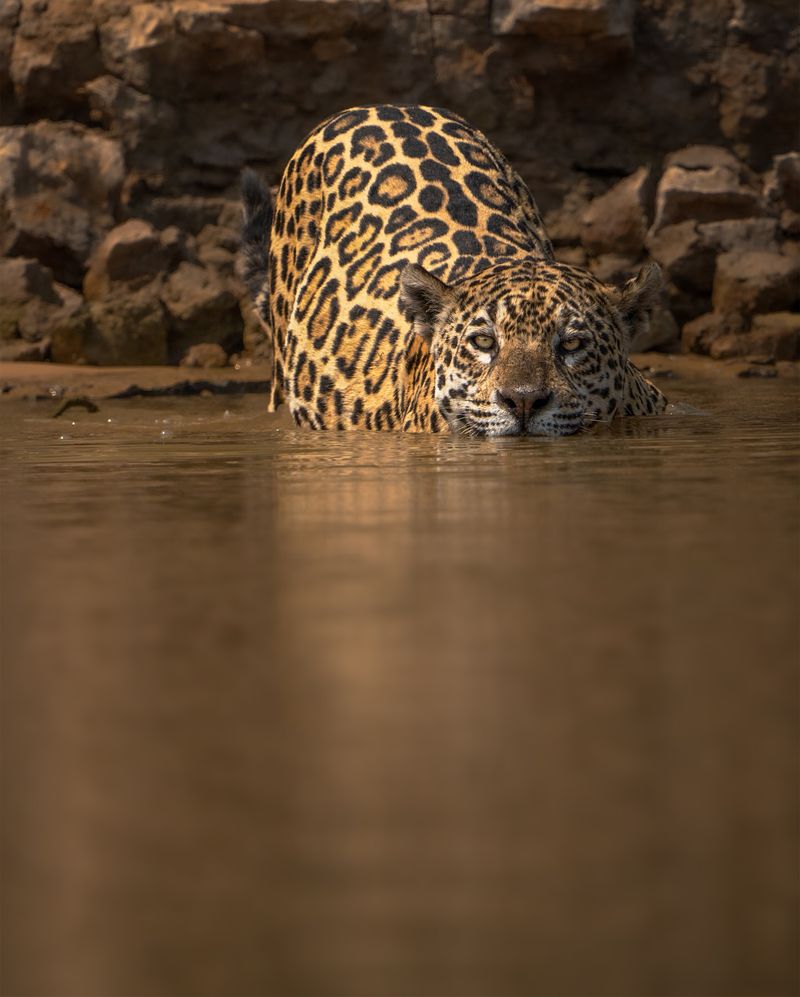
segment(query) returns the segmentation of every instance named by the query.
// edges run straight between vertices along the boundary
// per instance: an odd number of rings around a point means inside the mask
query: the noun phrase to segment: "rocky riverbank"
[[[271,365],[244,361],[232,367],[200,370],[173,366],[137,366],[107,367],[30,362],[0,362],[0,404],[6,401],[51,402],[57,409],[62,402],[78,399],[96,401],[139,397],[143,398],[251,394],[263,394],[265,412],[267,387],[271,376]],[[692,355],[673,355],[649,352],[634,355],[634,360],[648,376],[664,386],[668,394],[672,380],[702,381],[737,378],[800,379],[800,364],[781,361],[771,362],[758,358],[715,361],[707,357]]]
[[[800,358],[800,158],[795,145],[798,29],[794,2],[620,0],[325,0],[5,0],[0,21],[0,359],[100,365],[185,365],[212,369],[269,358],[264,333],[253,319],[234,265],[239,221],[237,178],[243,165],[252,165],[274,182],[296,143],[321,117],[351,103],[415,100],[450,106],[483,128],[517,165],[540,203],[559,258],[589,267],[604,281],[624,280],[648,256],[660,261],[667,278],[664,299],[638,349],[685,349],[718,358],[749,357],[778,361]]]

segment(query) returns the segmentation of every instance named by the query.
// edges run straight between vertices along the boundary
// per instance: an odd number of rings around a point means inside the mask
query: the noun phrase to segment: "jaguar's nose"
[[[553,400],[553,392],[542,388],[535,388],[515,387],[515,388],[498,389],[496,400],[506,407],[520,419],[524,425],[533,413],[547,406]]]

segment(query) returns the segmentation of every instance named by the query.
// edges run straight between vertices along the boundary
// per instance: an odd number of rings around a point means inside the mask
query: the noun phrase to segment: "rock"
[[[708,354],[712,344],[716,340],[730,336],[736,336],[744,330],[744,323],[740,317],[720,314],[715,312],[710,312],[699,316],[684,325],[681,332],[681,342],[684,349],[689,352]]]
[[[580,246],[575,246],[563,245],[554,247],[554,254],[557,261],[568,264],[573,266],[585,268],[587,265],[587,255],[585,250]]]
[[[32,298],[40,299],[49,303],[58,303],[58,297],[53,286],[52,273],[36,260],[20,258],[0,259],[0,307],[23,304]]]
[[[228,353],[241,349],[242,343],[242,320],[236,296],[214,273],[198,265],[183,262],[166,282],[162,296],[171,319],[170,356],[179,359],[194,342],[217,343]]]
[[[168,253],[153,226],[140,219],[131,219],[111,230],[93,252],[83,286],[85,297],[89,300],[97,300],[108,294],[113,283],[126,283],[132,291],[160,275],[167,267]]]
[[[754,355],[768,356],[778,360],[800,360],[800,313],[778,312],[754,316],[751,328],[746,337],[749,348],[748,352]]]
[[[773,366],[766,366],[752,364],[744,368],[738,370],[736,376],[742,378],[764,378],[770,379],[778,377],[778,370]]]
[[[227,278],[233,278],[235,274],[236,253],[239,247],[239,236],[235,230],[219,225],[210,225],[204,227],[198,235],[196,241],[198,258],[206,267]]]
[[[680,323],[710,310],[715,255],[742,250],[800,254],[800,215],[796,129],[797,56],[796,5],[792,0],[705,0],[692,6],[691,17],[677,4],[622,0],[271,0],[0,0],[0,127],[0,195],[0,255],[36,259],[55,274],[54,293],[64,301],[63,286],[81,288],[89,261],[104,237],[124,219],[137,218],[159,229],[165,278],[183,262],[209,271],[239,300],[229,231],[239,229],[238,176],[243,164],[254,165],[274,183],[298,142],[330,112],[376,99],[445,103],[484,129],[520,170],[540,205],[559,259],[590,267],[605,280],[620,277],[629,260],[642,255],[642,220],[652,215],[648,192],[635,188],[638,168],[673,148],[659,192],[660,214],[647,239],[667,272],[670,309]],[[51,355],[79,357],[94,325],[80,296],[59,330],[51,332]],[[137,277],[95,282],[94,263],[86,293],[113,297],[124,286],[158,295],[153,265]],[[260,326],[247,320],[245,345],[269,350]],[[181,357],[173,318],[170,357]],[[5,326],[14,340],[22,338],[17,317]],[[44,324],[30,319],[27,335],[43,335]],[[687,143],[717,141],[722,133],[729,148]],[[200,339],[183,326],[184,347]],[[764,196],[753,170],[766,171]]]
[[[176,226],[171,225],[161,231],[159,237],[167,259],[166,267],[170,272],[175,269],[180,262],[197,262],[196,244],[194,238]]]
[[[779,231],[778,224],[774,218],[749,218],[727,220],[697,225],[697,231],[700,239],[718,253],[727,252],[741,249],[777,251],[779,246]]]
[[[653,233],[656,233],[664,227],[688,220],[693,220],[701,223],[763,215],[764,207],[759,192],[749,181],[749,176],[740,163],[726,150],[696,146],[672,155],[658,185]]]
[[[612,284],[620,284],[634,276],[638,268],[636,259],[626,256],[615,254],[605,254],[595,258],[590,261],[589,267],[594,276],[603,283]]]
[[[785,312],[756,315],[749,330],[745,330],[745,323],[740,317],[714,312],[702,316],[684,326],[682,337],[683,346],[691,352],[706,353],[715,359],[727,359],[735,357],[751,356],[779,360],[800,360],[800,314]]]
[[[219,368],[227,365],[227,355],[222,347],[216,343],[199,343],[190,347],[186,352],[180,362],[180,366],[208,368]]]
[[[490,0],[430,0],[429,7],[431,13],[458,15],[465,17],[483,18],[488,16],[490,9]]]
[[[121,141],[127,151],[130,165],[149,171],[161,171],[165,169],[174,143],[174,136],[180,125],[178,113],[167,101],[158,100],[127,85],[115,77],[104,74],[92,80],[83,87],[89,104],[91,119],[99,123]]]
[[[715,75],[719,95],[718,118],[720,131],[758,168],[766,166],[770,157],[785,150],[797,142],[797,97],[800,75],[797,54],[797,5],[786,4],[781,12],[777,3],[756,3],[748,1],[745,6],[751,11],[767,12],[777,19],[770,31],[762,31],[748,41],[739,37],[737,32],[730,32],[720,53]],[[790,140],[786,139],[788,128],[794,132]],[[742,9],[745,3],[736,3]]]
[[[8,360],[44,359],[51,358],[60,362],[75,362],[81,358],[88,314],[83,298],[70,288],[53,282],[51,273],[35,261],[17,258],[0,261],[0,340],[3,344],[3,357]]]
[[[796,212],[789,209],[784,209],[781,213],[779,221],[780,229],[783,235],[788,239],[793,240],[796,244],[800,239],[800,212]]]
[[[60,282],[79,287],[85,264],[94,247],[114,224],[114,216],[124,175],[124,164],[119,142],[78,124],[43,121],[33,125],[0,128],[0,215],[4,220],[0,233],[0,254],[34,257],[51,269]]]
[[[30,343],[42,340],[48,335],[52,321],[62,307],[63,303],[53,283],[51,272],[34,260],[17,258],[0,260],[0,342],[11,342],[20,338]]]
[[[595,40],[610,39],[629,39],[632,31],[633,4],[627,0],[495,0],[492,6],[492,27],[495,35],[533,35],[544,38],[558,39],[571,36],[581,36]]]
[[[54,317],[50,327],[51,350],[50,359],[55,362],[72,364],[85,362],[84,347],[90,331],[90,311],[82,296],[74,290],[63,285],[55,285],[62,302],[62,306]]]
[[[168,356],[167,348],[169,327],[168,318],[158,296],[156,285],[147,285],[137,291],[130,292],[126,289],[100,300],[89,302],[91,321],[82,350],[84,356],[88,362],[101,365],[117,365],[121,366],[163,364],[167,362]]]
[[[9,98],[7,96],[11,90],[10,62],[21,4],[20,0],[6,0],[0,7],[0,104]]]
[[[582,230],[582,218],[590,203],[598,185],[584,179],[571,186],[558,207],[546,212],[544,218],[545,227],[554,247],[576,244],[580,242]]]
[[[722,147],[706,145],[692,145],[669,153],[664,160],[664,168],[679,167],[688,170],[708,170],[718,168],[729,170],[738,176],[742,172],[743,166],[739,159],[730,151]]]
[[[250,65],[264,66],[265,62],[264,37],[257,31],[237,26],[230,17],[234,4],[187,0],[177,3],[156,4],[142,3],[132,5],[124,16],[110,18],[101,29],[102,46],[106,64],[116,76],[139,91],[157,96],[174,98],[190,92],[197,94],[219,93],[220,87],[232,89],[237,69]],[[266,7],[271,5],[263,3],[253,6]]]
[[[654,185],[652,170],[647,167],[643,167],[613,186],[608,192],[593,200],[583,214],[581,228],[581,242],[589,254],[609,253],[636,257],[643,252],[649,221],[649,214]]]
[[[10,63],[10,73],[17,99],[22,107],[29,111],[49,112],[53,106],[78,106],[84,101],[80,86],[102,72],[96,29],[87,12],[85,0],[47,0],[46,5],[39,0],[23,0]]]
[[[680,286],[702,294],[710,292],[713,282],[716,254],[714,247],[706,240],[702,238],[697,225],[692,219],[674,225],[666,226],[655,232],[650,233],[647,240],[647,247],[651,255],[661,266],[667,278]]]
[[[18,339],[0,343],[0,362],[17,362],[44,361],[49,359],[51,342],[49,338],[45,338],[36,342],[29,342],[25,340]]]
[[[787,208],[793,212],[800,213],[800,152],[792,152],[777,156],[773,161],[773,167],[766,179],[764,193],[768,201],[780,208]]]
[[[723,335],[711,342],[708,352],[715,360],[728,360],[732,357],[758,357],[769,360],[800,360],[800,315],[793,312],[776,312],[770,315],[757,315],[753,320],[753,326],[748,332]]]
[[[800,258],[792,258],[775,252],[746,250],[720,254],[717,263],[712,295],[714,310],[720,314],[750,316],[757,313],[785,311],[793,308],[800,298]]]
[[[670,350],[677,349],[680,344],[680,331],[677,322],[667,306],[660,304],[653,309],[645,326],[637,332],[631,344],[631,352],[645,352],[653,350]]]
[[[218,224],[222,214],[228,207],[230,202],[220,197],[204,197],[192,195],[181,195],[172,197],[153,197],[143,200],[142,204],[137,206],[137,214],[149,221],[158,229],[177,228],[183,232],[193,236],[197,235],[205,226]],[[242,209],[238,208],[240,218]]]
[[[708,355],[715,359],[730,359],[747,355],[748,351],[747,336],[728,333],[721,335],[716,338],[712,339],[708,345]]]

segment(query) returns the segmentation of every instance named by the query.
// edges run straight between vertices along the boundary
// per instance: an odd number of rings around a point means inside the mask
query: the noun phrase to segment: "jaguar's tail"
[[[267,276],[271,225],[273,210],[270,189],[261,177],[252,169],[244,169],[241,179],[241,189],[243,212],[243,221],[241,239],[240,273],[254,300],[257,304],[264,290]]]

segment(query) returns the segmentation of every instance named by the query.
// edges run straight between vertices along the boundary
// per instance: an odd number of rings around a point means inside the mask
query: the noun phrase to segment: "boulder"
[[[88,313],[82,296],[70,288],[52,281],[52,274],[36,261],[18,258],[0,260],[0,342],[5,360],[53,359],[62,362],[75,362],[81,358]]]
[[[778,222],[773,218],[746,218],[713,222],[697,225],[697,231],[700,239],[717,253],[731,252],[737,250],[761,250],[778,251],[780,236]]]
[[[730,31],[719,56],[714,75],[718,88],[718,120],[721,133],[759,168],[764,168],[771,156],[786,150],[797,139],[797,98],[800,76],[797,55],[797,4],[786,3],[782,13],[774,1],[760,3],[736,0],[738,9],[778,16],[770,31],[761,30],[749,42],[740,38],[738,31]]]
[[[633,4],[630,0],[495,0],[492,6],[492,27],[494,35],[532,35],[543,38],[557,39],[571,36],[586,37],[594,40],[611,39],[622,39],[629,40],[632,32]]]
[[[594,199],[584,212],[581,221],[581,243],[590,254],[601,254],[606,253],[637,256],[643,252],[649,219],[654,183],[652,171],[647,167],[643,167],[619,182],[603,195]]]
[[[198,235],[196,242],[198,258],[205,266],[226,278],[233,278],[235,274],[236,254],[239,248],[240,238],[236,230],[220,225],[210,225],[204,227]]]
[[[580,246],[563,245],[554,247],[554,255],[556,260],[573,266],[585,268],[587,265],[587,255],[585,250]]]
[[[752,354],[768,356],[778,360],[800,360],[800,314],[793,312],[778,312],[754,316],[751,328],[746,337]]]
[[[747,337],[741,334],[727,333],[713,338],[708,345],[708,355],[714,359],[723,360],[730,359],[747,355],[749,351],[747,343]]]
[[[0,103],[4,100],[11,89],[10,63],[21,3],[20,0],[6,0],[0,7]]]
[[[180,366],[207,368],[218,368],[227,366],[227,355],[222,347],[216,343],[199,343],[190,347],[186,352],[180,362]]]
[[[792,309],[800,298],[800,258],[763,250],[745,251],[722,253],[717,260],[712,296],[714,311],[724,315],[752,316],[757,313],[786,311]]]
[[[583,215],[588,208],[599,185],[585,179],[572,182],[559,206],[545,213],[544,222],[549,237],[554,247],[578,244],[581,238]]]
[[[681,331],[681,342],[684,349],[689,352],[704,354],[709,354],[712,344],[718,340],[737,336],[744,330],[744,322],[739,316],[708,312],[697,317],[685,324]]]
[[[774,313],[755,317],[752,328],[746,333],[721,335],[710,342],[708,353],[713,359],[728,359],[736,357],[750,357],[771,361],[790,361],[800,359],[800,316],[796,313]]]
[[[654,350],[677,350],[680,345],[680,331],[677,321],[668,307],[660,302],[652,311],[647,322],[637,332],[631,344],[631,352],[644,352]]]
[[[145,198],[140,205],[136,205],[136,213],[152,223],[158,229],[176,228],[190,236],[196,236],[205,226],[218,224],[223,213],[231,203],[223,198],[198,196],[186,194],[176,196],[157,196]],[[242,210],[237,204],[237,209],[240,219]]]
[[[174,150],[174,137],[179,127],[178,112],[166,100],[158,100],[141,92],[110,75],[102,75],[90,81],[83,87],[89,104],[91,120],[99,123],[122,142],[128,154],[130,163],[149,172],[163,170],[168,159]]]
[[[658,185],[653,232],[657,232],[667,226],[690,220],[701,223],[756,216],[764,213],[764,206],[759,192],[748,173],[734,156],[726,150],[713,147],[693,146],[667,157],[665,170]]]
[[[102,25],[100,34],[105,64],[113,74],[137,90],[152,96],[174,98],[190,94],[194,96],[219,93],[221,89],[232,90],[239,70],[250,65],[265,66],[264,38],[258,31],[245,29],[230,22],[232,4],[192,0],[179,0],[162,4],[141,3],[120,7],[121,16],[111,17]]]
[[[36,260],[17,258],[13,259],[0,259],[0,341],[10,342],[21,338],[30,343],[42,340],[49,332],[50,325],[56,313],[62,308],[63,302],[54,285],[51,272],[39,264]]]
[[[590,260],[589,269],[598,280],[604,283],[618,285],[633,277],[639,268],[636,259],[629,256],[608,253],[601,255]]]
[[[50,359],[55,362],[72,364],[86,362],[84,350],[90,330],[90,309],[81,294],[63,285],[55,285],[63,304],[61,308],[55,316],[50,327],[50,336],[51,344]]]
[[[42,121],[34,125],[0,128],[0,216],[5,222],[0,228],[0,254],[34,257],[51,269],[60,282],[79,287],[85,265],[95,246],[112,227],[124,175],[124,162],[119,142],[79,124]]]
[[[784,251],[793,251],[797,246],[800,241],[800,212],[785,209],[781,212],[779,222],[781,232],[788,240],[793,240],[793,244],[788,244],[784,247]]]
[[[765,181],[765,198],[780,209],[787,208],[793,212],[800,212],[800,152],[790,152],[783,155],[776,156],[773,161],[773,166]]]
[[[649,234],[647,241],[647,247],[651,256],[661,265],[667,279],[683,287],[702,294],[710,292],[713,281],[716,253],[714,248],[701,234],[695,221],[690,220],[667,226]]]
[[[95,24],[87,14],[86,0],[49,0],[44,4],[39,0],[23,0],[10,63],[10,74],[17,99],[22,107],[29,111],[40,111],[52,117],[54,109],[67,110],[83,102],[82,85],[102,72],[102,68]]]
[[[97,300],[108,294],[115,283],[126,283],[132,291],[164,273],[169,263],[170,251],[162,244],[159,234],[151,224],[141,219],[131,219],[111,230],[97,247],[91,256],[83,287],[86,300]]]
[[[162,296],[170,317],[170,357],[176,360],[183,356],[187,349],[196,342],[217,343],[228,353],[241,349],[243,324],[238,302],[236,296],[217,275],[201,266],[184,261],[166,281]]]
[[[50,352],[51,342],[49,337],[35,342],[29,342],[22,339],[0,342],[0,362],[19,362],[44,361],[50,358]]]
[[[89,363],[116,366],[163,364],[167,362],[169,321],[158,295],[158,285],[152,284],[131,292],[126,289],[89,303],[90,322],[81,353]]]
[[[737,175],[741,175],[744,169],[743,165],[733,152],[722,147],[706,145],[692,145],[674,151],[666,155],[664,159],[664,168],[679,167],[688,170],[706,170],[718,168],[726,169]]]

